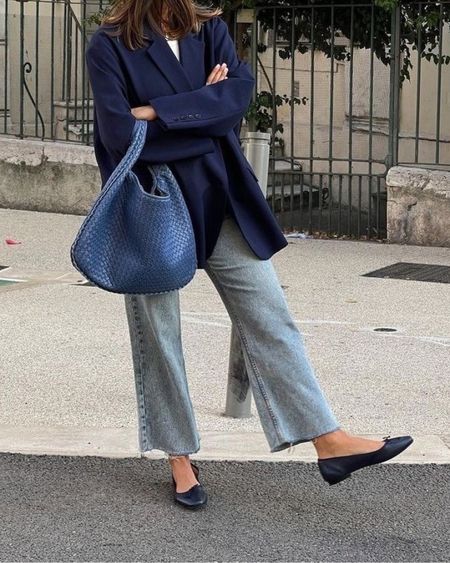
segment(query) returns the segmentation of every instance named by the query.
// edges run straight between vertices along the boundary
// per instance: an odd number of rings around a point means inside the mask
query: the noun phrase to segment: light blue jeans
[[[232,322],[232,332],[240,343],[249,382],[262,427],[272,453],[340,428],[338,423],[318,383],[306,352],[303,338],[290,314],[284,293],[271,260],[261,260],[252,251],[232,216],[226,215],[214,251],[207,261],[205,270],[219,293]],[[188,388],[182,347],[179,290],[163,294],[125,295],[125,304],[129,328],[136,386],[140,452],[157,449],[173,455],[185,455],[197,452],[200,448],[200,439]]]

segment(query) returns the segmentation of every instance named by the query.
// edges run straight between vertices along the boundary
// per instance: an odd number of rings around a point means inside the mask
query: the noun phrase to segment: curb
[[[137,429],[130,427],[112,428],[54,427],[0,426],[0,453],[17,453],[29,455],[94,456],[114,458],[143,457],[150,459],[159,459],[167,457],[164,451],[154,450],[143,453],[139,452],[137,441]],[[275,453],[270,452],[263,432],[238,432],[232,433],[204,431],[201,434],[201,451],[191,455],[191,459],[223,461],[258,461],[279,462],[294,461],[315,463],[318,459],[313,446],[309,441]],[[398,457],[384,463],[417,464],[450,464],[449,436],[427,435],[413,435],[414,443]],[[380,439],[381,436],[374,434],[363,434],[366,438]],[[396,431],[392,436],[401,434]]]

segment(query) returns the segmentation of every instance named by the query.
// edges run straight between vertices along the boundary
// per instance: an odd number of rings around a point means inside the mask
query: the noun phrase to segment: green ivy
[[[287,0],[229,0],[224,2],[213,2],[228,10],[235,10],[240,7],[251,8],[258,8],[256,17],[263,31],[274,30],[278,38],[286,41],[287,45],[277,49],[277,55],[282,59],[291,59],[293,50],[306,54],[312,47],[337,61],[350,61],[352,54],[352,48],[361,48],[372,49],[375,57],[386,65],[390,65],[393,54],[392,35],[392,23],[394,15],[399,18],[400,33],[396,46],[401,56],[400,83],[410,79],[413,51],[418,52],[420,57],[437,64],[450,65],[450,55],[445,53],[437,54],[443,27],[447,27],[450,20],[450,3],[424,2],[419,6],[418,2],[391,0],[375,0],[372,7],[367,6],[368,0],[353,0],[352,7],[344,5],[351,3],[337,0],[311,0],[303,6],[301,2],[291,2]],[[267,126],[269,109],[265,103],[266,99],[258,96],[249,111],[248,115],[250,126],[259,128]],[[332,37],[343,37],[350,40],[350,46],[336,45]],[[258,53],[263,53],[268,46],[260,42],[257,46]],[[275,124],[277,103],[273,103],[272,112]],[[295,12],[295,24],[291,21]],[[322,9],[321,5],[331,6]]]
[[[226,11],[232,11],[239,8],[252,8],[262,6],[269,6],[282,5],[286,6],[293,2],[278,0],[279,1],[251,0],[227,0],[223,1],[217,0],[213,0],[211,3],[217,6],[221,6]],[[398,0],[375,0],[375,4],[386,10],[390,10],[398,5]],[[210,4],[210,2],[207,1],[202,3]],[[320,4],[320,0],[315,3]],[[327,0],[327,4],[330,2]],[[299,5],[299,2],[295,3]]]

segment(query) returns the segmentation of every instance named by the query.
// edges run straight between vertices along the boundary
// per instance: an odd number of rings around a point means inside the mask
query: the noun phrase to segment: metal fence
[[[286,229],[324,235],[385,238],[386,230],[386,202],[385,179],[387,168],[398,163],[428,166],[450,166],[450,29],[450,0],[438,2],[404,2],[394,11],[385,11],[370,1],[350,0],[345,2],[316,0],[295,4],[258,7],[254,12],[238,11],[232,28],[239,54],[252,62],[257,84],[248,116],[248,127],[272,131],[271,152],[267,198],[279,222]],[[86,22],[102,5],[97,1],[41,0],[0,0],[0,134],[90,144],[92,140],[92,103],[84,60],[85,49],[95,25]]]
[[[86,19],[100,7],[98,2],[72,2],[68,0],[0,0],[0,134],[26,138],[66,141],[90,144],[92,139],[92,111],[93,107],[84,59],[85,49],[93,26],[85,25]]]
[[[253,68],[257,79],[256,111],[262,112],[261,123],[267,123],[264,112],[270,113],[269,122],[283,126],[282,134],[272,135],[268,198],[279,221],[286,228],[320,234],[384,238],[386,234],[386,200],[385,177],[388,168],[395,164],[450,166],[450,35],[449,24],[450,2],[402,2],[392,13],[377,7],[374,2],[310,2],[299,5],[263,7],[256,9],[253,28],[256,32],[251,40]]]

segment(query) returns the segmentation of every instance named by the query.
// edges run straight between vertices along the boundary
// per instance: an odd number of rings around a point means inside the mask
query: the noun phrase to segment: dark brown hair
[[[113,25],[119,28],[110,35],[120,35],[127,48],[131,50],[145,46],[146,42],[143,27],[144,22],[148,23],[151,29],[160,34],[164,35],[164,30],[170,30],[170,37],[174,39],[180,39],[192,31],[197,33],[200,29],[202,23],[222,13],[223,9],[210,6],[203,6],[198,4],[193,0],[115,0],[101,20],[101,24]]]

